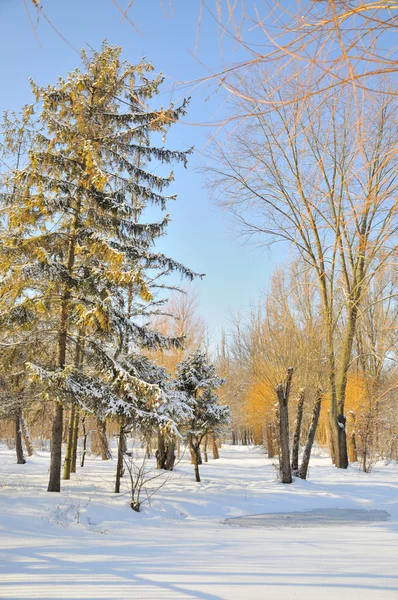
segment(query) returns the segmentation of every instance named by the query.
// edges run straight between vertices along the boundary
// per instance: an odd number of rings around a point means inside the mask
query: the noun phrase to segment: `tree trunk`
[[[199,465],[203,464],[202,459],[200,447],[200,445],[199,444],[197,450],[193,453],[191,448],[191,464],[195,464],[196,461],[198,465]]]
[[[196,462],[194,465],[195,478],[196,482],[201,482],[200,476],[198,463]]]
[[[356,419],[354,411],[349,411],[348,416],[349,427],[348,444],[347,443],[348,449],[348,454],[349,462],[357,462],[358,458],[357,456],[356,439],[355,427],[356,423]]]
[[[166,448],[164,436],[159,430],[158,433],[157,437],[158,443],[158,447],[155,453],[157,464],[157,468],[160,469],[165,469],[165,465],[167,457],[167,453]]]
[[[21,424],[22,416],[22,410],[18,409],[15,416],[15,436],[16,448],[17,464],[25,464],[26,462],[23,452],[22,439]]]
[[[266,436],[267,450],[268,458],[272,459],[275,455],[274,442],[274,433],[273,429],[274,429],[271,423],[268,423],[266,427]]]
[[[274,406],[274,420],[270,422],[270,427],[272,432],[272,436],[274,452],[274,455],[278,455],[278,459],[280,456],[280,420],[279,401],[277,401]]]
[[[302,463],[300,467],[298,475],[302,480],[307,478],[308,469],[312,448],[314,442],[320,414],[323,391],[319,390],[318,389],[317,398],[314,406],[312,418],[309,430],[306,444],[305,449],[303,454]]]
[[[56,403],[52,428],[51,449],[51,456],[50,475],[48,487],[48,492],[60,492],[61,486],[62,450],[63,416],[63,409],[61,404]],[[65,284],[63,288],[60,313],[60,317],[58,333],[58,365],[61,370],[65,369],[67,353],[68,323],[72,291],[69,284]],[[73,273],[72,272],[75,260],[75,254],[76,234],[78,229],[81,206],[80,199],[75,210],[72,228],[70,234],[67,260],[66,267],[69,274]]]
[[[126,444],[125,440],[124,423],[124,419],[121,417],[119,430],[118,453],[118,457],[116,474],[115,489],[115,493],[120,493],[120,481],[124,471],[123,466],[123,460],[124,452]]]
[[[303,412],[305,393],[304,389],[300,389],[297,405],[297,409],[296,426],[294,436],[292,452],[292,472],[296,475],[298,470],[299,450]]]
[[[279,384],[276,389],[279,403],[279,416],[280,438],[280,468],[281,482],[287,484],[292,483],[292,477],[290,459],[289,436],[289,427],[288,406],[291,383],[293,372],[293,368],[289,368],[287,372],[287,378],[285,384]]]
[[[73,450],[73,437],[75,414],[75,406],[73,403],[71,410],[69,420],[68,434],[67,439],[65,457],[64,461],[63,480],[70,480],[71,467]]]
[[[175,438],[173,437],[168,440],[167,447],[167,451],[166,460],[164,468],[169,471],[172,471],[174,467],[176,455],[175,457]]]
[[[348,467],[347,439],[346,432],[346,418],[344,414],[340,413],[337,417],[338,430],[338,454],[337,452],[338,461],[336,458],[336,467],[343,469],[347,469]]]
[[[22,413],[21,412],[20,420],[22,437],[25,444],[26,452],[29,457],[33,455],[33,448],[31,436],[30,432]]]
[[[77,412],[76,404],[72,404],[69,416],[68,434],[67,436],[65,458],[64,463],[63,480],[69,480],[72,467],[74,447],[74,443],[75,423]],[[82,355],[81,340],[82,334],[80,331],[79,334],[76,346],[75,357],[75,368],[80,369],[82,361]]]
[[[216,440],[214,433],[212,435],[212,445],[213,459],[219,459],[219,452]]]
[[[71,420],[70,447],[70,472],[76,473],[77,455],[77,449],[79,433],[79,409],[78,405],[74,405],[72,409]],[[84,358],[83,350],[84,346],[83,332],[80,328],[76,346],[75,363],[75,367],[80,370],[83,366]]]
[[[75,410],[75,417],[73,427],[73,434],[72,455],[71,472],[76,474],[77,455],[77,451],[79,432],[79,412],[77,407]]]
[[[352,343],[355,331],[355,320],[357,309],[354,312],[351,310],[348,320],[348,328],[346,332],[345,338],[342,343],[342,349],[340,363],[340,370],[337,369],[334,346],[334,320],[330,308],[326,283],[326,279],[324,276],[324,270],[322,267],[322,274],[319,280],[321,287],[325,317],[326,339],[330,390],[329,411],[330,437],[331,453],[333,461],[337,468],[347,468],[348,462],[345,428],[344,408],[347,380],[347,374],[351,358]],[[339,372],[339,379],[335,374]]]
[[[87,443],[87,439],[88,433],[86,429],[85,422],[85,417],[83,417],[82,420],[83,440],[83,445],[81,457],[81,467],[83,468],[84,466],[86,453]]]
[[[346,427],[346,419],[344,412],[349,367],[351,362],[352,350],[358,317],[359,305],[361,297],[361,287],[364,277],[364,255],[362,254],[358,268],[358,284],[354,290],[354,297],[349,298],[350,307],[348,312],[346,336],[342,345],[340,376],[337,384],[338,394],[337,427],[337,443],[338,451],[336,455],[336,467],[346,469],[349,463],[348,459]]]
[[[327,416],[325,421],[326,437],[327,443],[332,462],[334,465],[336,461],[335,457],[335,453],[333,441],[333,436],[331,428],[329,411],[328,409]]]
[[[190,446],[191,456],[191,461],[194,466],[194,468],[195,478],[196,482],[201,482],[199,471],[199,464],[203,464],[201,463],[200,448],[200,442],[194,441],[191,437],[189,442]]]
[[[63,410],[62,404],[56,403],[55,402],[51,442],[51,452],[50,475],[47,492],[60,492],[61,486],[62,449]]]
[[[101,457],[103,461],[111,459],[112,455],[109,446],[106,430],[106,424],[104,420],[97,418],[97,430],[101,451]]]
[[[365,473],[369,472],[368,471],[367,457],[368,453],[367,441],[367,437],[366,435],[364,441],[363,439],[362,448],[362,452],[361,463],[362,471]]]
[[[204,462],[207,463],[208,461],[207,444],[207,434],[204,438],[203,445],[203,450]]]
[[[60,492],[61,485],[62,452],[63,430],[63,408],[61,404],[56,401],[54,412],[51,441],[51,458],[49,483],[47,488],[49,492]],[[61,313],[59,331],[58,349],[59,355],[58,364],[61,369],[65,368],[66,359],[67,337],[67,323],[69,312],[70,290],[66,286],[61,306]],[[74,242],[73,245],[73,257],[71,262],[73,267],[74,255]],[[70,258],[69,256],[68,267],[69,267]]]

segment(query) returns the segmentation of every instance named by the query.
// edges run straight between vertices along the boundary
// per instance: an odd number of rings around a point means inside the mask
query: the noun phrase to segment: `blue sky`
[[[272,270],[281,258],[276,251],[258,250],[244,246],[239,240],[226,216],[213,205],[204,186],[199,166],[203,161],[200,152],[215,129],[201,124],[223,117],[225,97],[213,87],[202,86],[190,92],[192,98],[187,118],[168,135],[167,144],[173,148],[186,148],[194,145],[196,150],[186,170],[179,168],[175,169],[176,179],[173,192],[178,194],[177,202],[170,205],[171,221],[168,236],[162,241],[161,250],[198,272],[205,273],[207,277],[195,284],[200,294],[201,313],[208,323],[214,345],[223,327],[227,325],[230,311],[247,308],[267,285]],[[174,15],[165,17],[158,0],[136,0],[129,14],[140,31],[138,34],[126,20],[120,24],[120,15],[111,0],[43,0],[42,4],[46,14],[71,46],[79,49],[86,44],[99,48],[103,39],[122,46],[125,58],[132,62],[138,61],[144,56],[154,64],[156,72],[160,71],[167,77],[160,102],[166,105],[171,98],[177,102],[182,92],[173,91],[176,82],[189,81],[206,76],[209,69],[216,71],[222,64],[217,38],[216,25],[209,15],[204,14],[201,26],[197,59],[194,55],[199,9],[199,0],[173,0]],[[58,77],[80,65],[79,55],[41,18],[37,29],[38,43],[24,8],[23,0],[0,0],[0,32],[1,78],[0,111],[7,109],[17,110],[20,106],[31,101],[29,81],[30,76],[39,84],[54,83]],[[226,60],[234,62],[240,58],[231,47],[227,48]],[[120,0],[119,4],[124,7],[128,0]],[[168,0],[162,2],[168,10]]]

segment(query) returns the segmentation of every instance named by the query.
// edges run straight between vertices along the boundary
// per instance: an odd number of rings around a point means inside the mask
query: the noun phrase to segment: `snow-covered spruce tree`
[[[210,364],[205,352],[197,350],[187,356],[176,368],[176,389],[186,394],[188,404],[191,408],[192,414],[185,427],[185,434],[190,450],[196,481],[200,482],[199,466],[200,460],[200,445],[204,436],[210,433],[220,433],[221,429],[230,422],[230,410],[228,406],[223,406],[218,403],[218,398],[214,391],[224,383],[224,379],[217,375],[214,365]]]
[[[193,415],[192,409],[187,402],[186,393],[176,390],[174,380],[165,368],[158,365],[147,357],[141,354],[126,356],[125,368],[136,377],[159,390],[158,405],[155,419],[149,416],[140,420],[138,424],[140,429],[141,437],[144,439],[148,433],[155,432],[161,440],[156,455],[158,468],[173,470],[175,459],[175,446],[176,438],[181,436],[181,431],[184,425]],[[132,422],[134,427],[134,419]]]
[[[147,305],[157,305],[151,288],[162,286],[160,276],[176,270],[191,280],[195,275],[180,264],[153,250],[154,241],[166,231],[168,214],[158,223],[141,223],[140,218],[148,203],[157,204],[164,210],[170,198],[163,193],[174,177],[154,174],[144,167],[152,159],[158,163],[185,162],[188,152],[172,151],[149,143],[152,133],[163,133],[185,113],[186,106],[151,109],[148,104],[159,88],[163,78],[148,79],[153,65],[144,62],[134,65],[120,59],[121,49],[104,44],[102,50],[89,56],[82,51],[83,70],[76,70],[53,86],[40,87],[31,83],[40,112],[25,164],[7,174],[2,202],[7,226],[2,230],[1,253],[0,310],[3,316],[29,313],[29,319],[44,325],[43,343],[56,345],[56,357],[48,356],[46,361],[32,364],[31,368],[47,395],[55,400],[51,447],[49,491],[60,491],[62,444],[63,407],[74,402],[93,412],[140,418],[149,413],[154,417],[159,404],[160,389],[139,379],[123,366],[122,360],[132,347],[165,345],[179,341],[166,339],[142,324],[142,316],[152,311]],[[56,327],[46,329],[45,324],[55,319]],[[83,357],[75,362],[79,345]]]
[[[161,401],[158,412],[158,420],[154,428],[157,438],[157,446],[156,455],[157,465],[158,469],[172,470],[175,462],[175,448],[177,438],[181,437],[181,432],[188,419],[192,418],[193,414],[192,407],[188,404],[186,394],[176,389],[175,381],[167,370],[146,357],[140,356],[135,361],[139,366],[139,372],[142,379],[147,382],[158,386],[161,393],[160,397]]]
[[[179,434],[180,425],[190,413],[189,408],[185,403],[185,396],[174,389],[170,375],[163,368],[158,366],[144,355],[136,351],[119,359],[116,376],[113,380],[109,390],[112,395],[115,391],[119,394],[110,398],[108,402],[103,403],[102,408],[96,412],[103,419],[115,415],[119,417],[119,433],[115,489],[115,493],[119,493],[121,480],[124,470],[123,466],[125,454],[127,450],[126,434],[133,431],[143,440],[154,431],[161,431],[164,435],[174,437]],[[169,342],[166,338],[158,343],[164,345]],[[153,348],[153,343],[148,347]]]

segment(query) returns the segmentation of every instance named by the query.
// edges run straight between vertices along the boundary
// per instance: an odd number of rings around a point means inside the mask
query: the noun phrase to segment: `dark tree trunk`
[[[112,455],[109,446],[106,430],[106,424],[104,420],[97,418],[97,430],[99,442],[100,443],[101,455],[102,460],[105,461],[111,459]]]
[[[77,452],[79,427],[79,412],[77,407],[75,410],[75,417],[73,427],[73,433],[72,454],[71,471],[72,473],[76,473],[77,456]]]
[[[15,416],[15,436],[16,448],[17,464],[25,464],[26,462],[23,452],[21,427],[22,411],[18,409]]]
[[[314,406],[312,418],[309,430],[306,444],[305,449],[303,454],[302,463],[300,467],[298,475],[302,479],[306,479],[307,477],[309,462],[318,424],[321,407],[321,404],[323,392],[318,389],[317,398]]]
[[[201,482],[199,470],[199,466],[197,462],[194,464],[194,468],[195,478],[196,482]]]
[[[338,432],[338,460],[336,463],[337,468],[347,469],[349,464],[348,459],[347,447],[346,424],[346,418],[344,414],[338,414],[337,418]]]
[[[158,442],[158,447],[155,453],[157,464],[157,468],[160,469],[165,469],[165,465],[167,457],[167,453],[164,435],[159,430],[157,438]]]
[[[73,448],[73,437],[75,414],[75,405],[72,405],[69,420],[68,433],[66,447],[65,457],[64,461],[63,480],[69,480],[70,478],[72,460]]]
[[[304,389],[300,389],[299,395],[297,403],[297,407],[296,426],[294,436],[292,452],[292,470],[295,475],[297,474],[298,470],[299,451],[301,431],[305,393]]]
[[[362,444],[362,449],[361,466],[364,473],[367,473],[368,471],[367,457],[368,455],[367,436],[365,436],[365,439]]]
[[[120,481],[122,477],[124,472],[123,465],[123,458],[125,450],[126,445],[125,436],[124,426],[124,422],[123,418],[121,418],[119,430],[118,453],[118,457],[116,474],[115,489],[115,493],[120,493]]]
[[[201,482],[199,471],[199,465],[202,464],[200,450],[200,441],[194,440],[191,437],[189,442],[191,455],[191,461],[194,467],[195,478],[196,482]]]
[[[71,419],[68,443],[69,453],[70,457],[69,476],[70,478],[70,473],[76,473],[77,454],[77,450],[79,426],[79,409],[77,405],[73,405],[71,413]],[[78,370],[82,368],[84,359],[83,349],[84,345],[84,341],[82,341],[83,331],[80,329],[76,346],[75,362],[75,366]]]
[[[212,445],[213,459],[219,459],[219,452],[215,436],[216,435],[212,434]]]
[[[52,428],[51,447],[51,452],[50,475],[48,487],[48,492],[60,492],[61,486],[62,449],[63,410],[62,405],[56,402],[54,410],[54,415]]]
[[[287,377],[285,384],[279,384],[276,389],[279,403],[279,415],[280,437],[280,468],[281,482],[287,484],[292,483],[292,477],[290,459],[289,436],[289,427],[288,406],[290,390],[293,372],[293,368],[288,368]]]
[[[81,467],[83,468],[84,466],[86,453],[87,445],[87,441],[88,433],[85,424],[85,417],[83,417],[82,420],[83,440],[83,445],[81,457]]]
[[[126,454],[128,450],[127,445],[127,438],[125,430],[125,424],[123,419],[124,426],[123,427],[122,445],[123,453],[124,454]],[[124,472],[124,466],[123,468],[123,474]]]
[[[191,463],[194,464],[195,464],[196,461],[198,465],[199,465],[203,464],[201,452],[200,448],[200,444],[198,444],[197,451],[195,451],[195,455],[193,457],[191,452]]]

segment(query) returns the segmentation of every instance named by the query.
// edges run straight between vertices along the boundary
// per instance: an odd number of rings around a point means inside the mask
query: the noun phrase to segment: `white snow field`
[[[222,447],[220,459],[201,466],[203,483],[193,482],[192,466],[186,460],[180,463],[168,484],[137,514],[129,508],[128,495],[113,495],[115,461],[87,460],[86,466],[65,483],[60,494],[46,492],[49,458],[47,452],[38,452],[23,466],[16,465],[14,452],[3,448],[0,453],[0,598],[17,599],[145,600],[178,599],[357,600],[398,599],[398,463],[379,462],[370,474],[361,473],[355,464],[346,471],[336,470],[325,457],[313,456],[310,467],[310,479],[306,482],[296,479],[291,486],[276,482],[276,469],[260,448]],[[284,513],[265,523],[269,516],[247,527],[227,524],[224,519],[266,513]],[[292,514],[312,510],[310,518]],[[381,513],[366,513],[362,511],[385,511]]]

